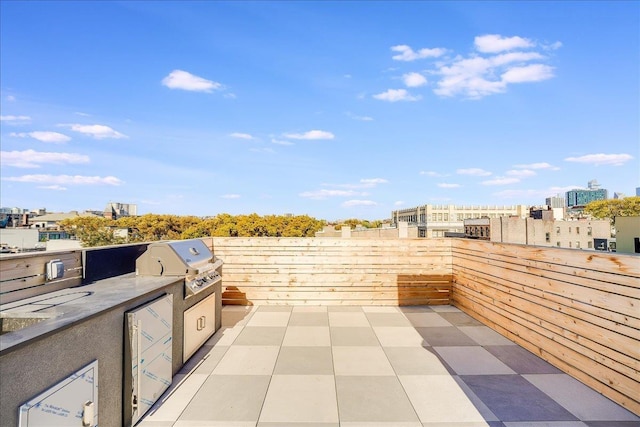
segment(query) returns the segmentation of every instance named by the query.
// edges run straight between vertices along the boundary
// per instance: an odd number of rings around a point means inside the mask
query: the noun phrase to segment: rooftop
[[[263,306],[224,306],[222,313],[222,327],[179,372],[169,390],[141,421],[140,427],[266,426],[392,426],[409,427],[446,425],[456,426],[634,427],[640,425],[640,418],[454,307],[449,305],[406,307],[352,306]]]

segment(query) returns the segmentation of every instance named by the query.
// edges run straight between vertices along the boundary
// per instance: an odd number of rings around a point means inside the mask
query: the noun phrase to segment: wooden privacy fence
[[[501,244],[456,238],[452,242],[453,270],[454,280],[452,294],[453,303],[462,310],[608,397],[636,413],[640,414],[640,258],[633,255]]]
[[[224,261],[223,272],[223,304],[299,304],[322,305],[338,304],[353,305],[396,305],[449,304],[452,272],[450,240],[440,239],[398,239],[378,240],[307,238],[213,238],[214,253]]]

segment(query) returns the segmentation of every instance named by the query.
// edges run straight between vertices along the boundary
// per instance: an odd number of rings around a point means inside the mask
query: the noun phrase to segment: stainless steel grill
[[[221,270],[223,262],[215,256],[202,240],[198,239],[151,243],[146,250],[136,261],[136,275],[159,276],[182,276],[185,280],[185,298],[196,294],[222,280]]]

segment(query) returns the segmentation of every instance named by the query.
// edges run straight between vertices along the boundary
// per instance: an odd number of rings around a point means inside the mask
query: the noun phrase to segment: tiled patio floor
[[[640,418],[563,373],[541,359],[451,306],[409,307],[343,307],[267,306],[248,307],[226,306],[223,310],[223,326],[188,363],[174,379],[174,385],[138,425],[145,427],[323,426],[474,427],[639,427]]]

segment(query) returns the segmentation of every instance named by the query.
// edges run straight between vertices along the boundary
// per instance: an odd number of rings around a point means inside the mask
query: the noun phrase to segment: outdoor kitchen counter
[[[6,354],[28,344],[75,325],[86,321],[105,312],[124,305],[129,306],[137,300],[142,304],[154,294],[160,295],[162,290],[182,281],[179,277],[167,277],[135,276],[135,273],[123,275],[101,280],[85,285],[53,292],[10,303],[0,305],[0,316],[3,322],[23,322],[30,325],[14,331],[0,335],[0,355]]]

